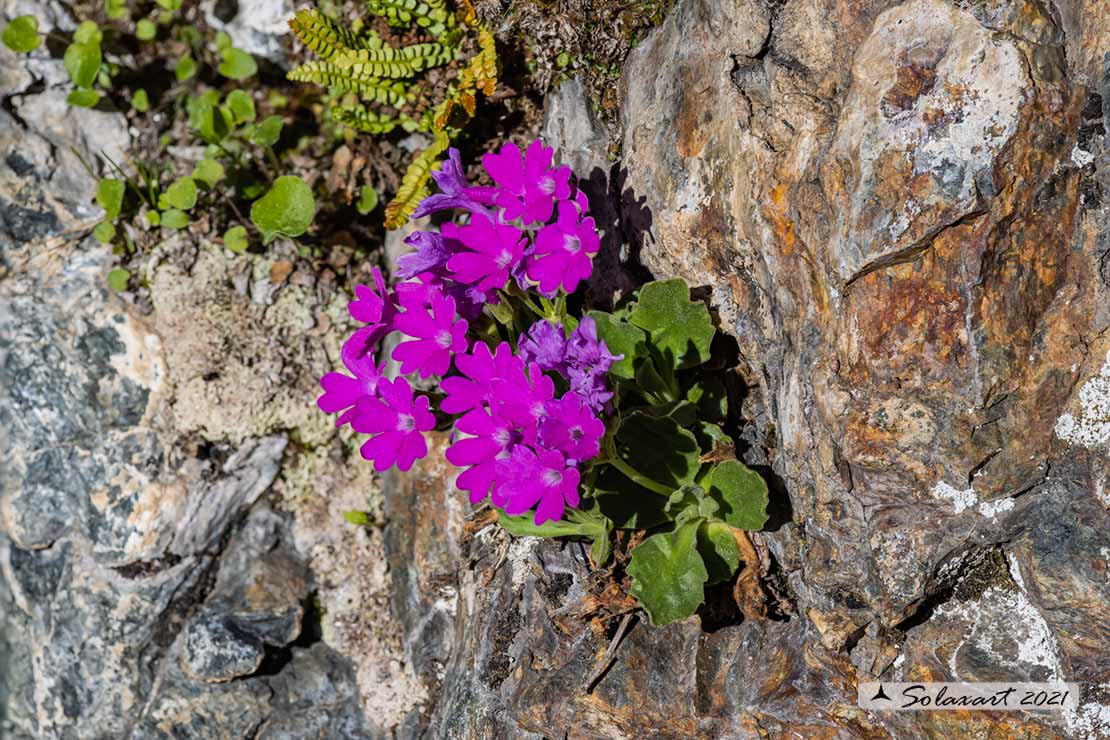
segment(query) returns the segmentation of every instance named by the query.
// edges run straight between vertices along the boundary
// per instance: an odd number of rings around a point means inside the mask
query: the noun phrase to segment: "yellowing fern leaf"
[[[403,177],[401,185],[393,200],[386,206],[385,226],[389,229],[397,229],[407,221],[419,203],[428,193],[427,185],[432,169],[438,169],[440,156],[450,146],[450,138],[445,132],[439,131],[432,144],[418,155],[411,164]]]

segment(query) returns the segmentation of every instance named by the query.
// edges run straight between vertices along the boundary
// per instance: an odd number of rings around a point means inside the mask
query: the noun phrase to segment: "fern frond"
[[[397,107],[408,101],[410,86],[400,81],[393,81],[362,73],[354,67],[343,67],[333,62],[321,61],[311,61],[292,70],[287,75],[291,81],[311,82],[344,92],[354,92],[363,96],[368,101]]]
[[[354,50],[342,54],[331,60],[338,66],[348,68],[363,76],[399,79],[415,76],[418,72],[445,64],[453,59],[457,49],[438,43],[433,42],[416,44],[400,48],[384,45],[379,48]]]
[[[499,77],[498,64],[498,58],[494,36],[486,27],[480,27],[478,33],[479,52],[470,61],[467,68],[474,77],[475,86],[487,96],[493,94]]]
[[[403,27],[414,23],[437,37],[455,26],[455,16],[447,9],[445,0],[368,0],[368,6],[371,12],[385,18],[391,26]]]
[[[289,22],[290,28],[305,45],[324,60],[329,61],[342,54],[356,50],[372,48],[376,41],[380,43],[375,36],[364,38],[330,18],[315,10],[300,10]]]
[[[432,144],[414,159],[403,177],[401,185],[392,201],[386,206],[384,226],[388,229],[396,229],[405,223],[420,202],[428,193],[427,185],[431,171],[439,166],[438,158],[450,146],[450,138],[445,132],[439,131]]]
[[[418,126],[412,118],[403,114],[393,116],[376,112],[368,109],[364,106],[359,105],[353,108],[337,107],[332,108],[332,115],[337,122],[360,130],[375,135],[388,133],[399,127],[407,131],[413,130]]]

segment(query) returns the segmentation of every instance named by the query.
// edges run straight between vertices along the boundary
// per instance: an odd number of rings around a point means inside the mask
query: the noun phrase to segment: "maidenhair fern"
[[[385,134],[397,129],[433,133],[434,143],[418,155],[411,164],[393,201],[386,208],[386,227],[397,228],[405,222],[424,195],[429,177],[460,128],[476,113],[476,93],[493,94],[498,77],[498,61],[493,35],[478,23],[468,2],[465,17],[460,21],[443,0],[368,0],[369,11],[396,28],[410,30],[416,25],[431,41],[394,47],[373,31],[357,32],[314,10],[300,10],[289,23],[299,39],[320,58],[290,71],[289,79],[326,86],[333,94],[332,116],[336,121],[371,134]],[[446,96],[437,103],[425,99],[424,72],[459,62],[458,76],[446,85]],[[472,37],[477,50],[469,59],[463,59],[464,47]]]

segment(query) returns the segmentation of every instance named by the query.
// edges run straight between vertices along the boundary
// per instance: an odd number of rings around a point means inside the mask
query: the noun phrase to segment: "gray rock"
[[[205,682],[222,682],[241,676],[253,674],[261,664],[264,654],[262,641],[255,635],[241,630],[236,621],[225,615],[209,614],[193,620],[186,627],[184,633],[184,644],[181,656],[183,670],[192,677]]]
[[[235,46],[251,54],[268,60],[283,67],[291,66],[286,51],[287,39],[292,35],[288,24],[298,7],[290,0],[206,0],[202,4],[205,18],[212,27],[226,32],[230,35]]]

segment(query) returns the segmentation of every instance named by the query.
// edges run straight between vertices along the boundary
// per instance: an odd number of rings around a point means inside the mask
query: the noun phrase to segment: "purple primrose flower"
[[[434,292],[430,296],[430,312],[421,305],[410,304],[405,311],[397,316],[394,322],[394,327],[413,339],[399,344],[393,352],[392,357],[401,363],[401,372],[405,374],[416,372],[423,378],[433,375],[445,375],[450,366],[452,354],[467,351],[467,320],[460,318],[456,319],[455,302],[453,298]]]

